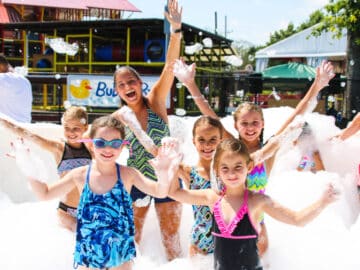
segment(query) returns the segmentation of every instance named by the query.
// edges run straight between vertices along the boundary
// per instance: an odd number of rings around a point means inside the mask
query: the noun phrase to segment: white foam
[[[340,199],[328,208],[314,221],[303,228],[294,227],[280,223],[267,216],[265,217],[270,241],[269,249],[263,260],[264,270],[296,270],[300,269],[315,270],[336,270],[340,269],[355,270],[360,269],[358,255],[360,248],[360,220],[358,216],[360,209],[356,188],[356,164],[360,164],[360,141],[358,136],[341,143],[335,143],[326,139],[338,131],[330,118],[314,113],[305,118],[315,130],[315,134],[325,166],[330,171],[314,174],[307,172],[297,172],[294,167],[299,157],[297,151],[285,151],[277,158],[269,183],[267,193],[280,202],[296,209],[303,207],[319,196],[329,180],[333,181],[341,191]],[[0,127],[0,204],[0,242],[0,269],[5,270],[27,269],[46,270],[50,269],[63,270],[72,269],[72,256],[74,248],[74,235],[57,225],[56,213],[57,201],[37,202],[26,186],[26,182],[16,168],[15,161],[4,156],[9,150],[9,142],[15,138]],[[139,248],[139,255],[135,261],[134,270],[184,270],[193,270],[212,269],[212,256],[201,256],[190,259],[186,257],[189,241],[189,234],[193,219],[190,205],[184,205],[180,233],[184,256],[171,262],[166,262],[164,250],[160,238],[159,226],[156,214],[152,206],[146,221],[143,234],[143,240]],[[198,117],[184,117],[170,116],[170,126],[183,124],[182,128],[177,128],[178,135],[184,139],[185,162],[192,164],[196,162],[196,154],[191,139],[192,124]],[[265,138],[271,136],[278,128],[292,109],[288,108],[272,108],[264,110],[265,124]],[[55,138],[62,133],[61,127],[53,124],[30,124],[26,127],[45,136]],[[56,175],[56,167],[51,156],[35,146],[29,146],[40,156],[45,159],[49,173]],[[221,119],[223,123],[234,135],[232,116]]]

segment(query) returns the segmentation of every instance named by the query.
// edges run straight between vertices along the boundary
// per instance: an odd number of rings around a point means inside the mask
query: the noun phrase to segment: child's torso
[[[89,267],[100,268],[111,267],[119,265],[130,260],[135,256],[134,230],[132,203],[131,199],[122,182],[120,176],[120,166],[117,164],[117,179],[116,183],[111,190],[103,194],[97,194],[92,191],[89,184],[91,165],[90,165],[81,197],[78,208],[78,223],[76,239],[75,262],[81,265],[85,265]]]
[[[191,242],[194,245],[199,249],[206,253],[212,253],[214,248],[213,239],[211,232],[212,228],[212,214],[210,208],[207,206],[197,205],[193,205],[194,223],[192,227]],[[192,167],[190,173],[190,184],[189,189],[195,190],[211,188],[210,181],[206,179],[199,175],[195,167]]]
[[[261,269],[257,246],[257,238],[258,234],[249,216],[247,199],[248,195],[248,191],[246,191],[244,195],[244,200],[242,205],[233,219],[228,223],[225,222],[221,208],[221,202],[223,198],[221,198],[215,203],[213,213],[214,220],[213,221],[213,232],[215,248],[214,253],[214,265],[215,269],[224,270],[238,269],[255,270]]]

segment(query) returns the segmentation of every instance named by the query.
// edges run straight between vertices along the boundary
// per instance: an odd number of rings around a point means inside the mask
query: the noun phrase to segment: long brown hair
[[[118,74],[123,73],[129,73],[136,77],[136,79],[142,82],[141,76],[140,75],[133,67],[129,66],[121,66],[116,69],[114,73],[114,90],[117,91],[116,88],[117,90],[116,78]],[[120,102],[120,106],[125,105],[127,105],[126,101],[122,100],[119,94]],[[144,95],[143,97],[143,102],[144,102],[146,106],[148,106],[148,102],[146,97]]]

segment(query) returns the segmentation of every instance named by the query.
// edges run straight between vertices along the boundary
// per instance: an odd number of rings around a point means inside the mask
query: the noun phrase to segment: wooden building
[[[164,65],[168,36],[164,30],[166,26],[163,19],[123,19],[124,12],[138,12],[139,10],[127,1],[47,1],[47,6],[39,6],[45,1],[27,1],[3,0],[0,5],[0,52],[4,54],[13,66],[24,66],[28,68],[29,79],[34,81],[33,87],[34,99],[34,110],[59,110],[68,96],[67,76],[77,74],[105,75],[112,76],[116,66],[129,65],[135,67],[142,75],[159,76]],[[236,54],[230,45],[233,41],[188,24],[182,23],[183,37],[181,55],[189,62],[196,62],[200,88],[210,83],[214,88],[221,88],[219,76],[224,73],[229,65],[223,57]],[[184,89],[177,90],[174,84],[169,108],[171,113],[175,107],[184,107],[187,101]],[[65,44],[75,46],[77,50],[75,54],[60,53],[49,46],[49,40],[61,39]],[[185,47],[201,43],[206,38],[212,41],[212,47],[202,46],[201,50],[193,54],[185,54]],[[55,74],[63,80],[53,80]],[[103,112],[103,108],[92,108]]]

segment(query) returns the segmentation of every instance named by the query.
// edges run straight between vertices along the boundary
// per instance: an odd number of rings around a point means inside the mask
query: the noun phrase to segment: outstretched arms
[[[31,188],[39,200],[49,200],[60,197],[68,193],[76,187],[77,187],[77,182],[83,182],[85,178],[85,171],[87,166],[75,168],[58,181],[56,183],[49,185],[39,180],[32,177],[28,177]]]
[[[304,226],[318,216],[330,203],[334,202],[337,198],[338,193],[330,183],[329,185],[320,198],[312,204],[305,208],[299,211],[294,211],[287,208],[283,206],[276,202],[267,195],[260,195],[266,198],[260,204],[263,211],[272,217],[282,222],[293,225],[300,226]]]
[[[15,134],[20,137],[36,144],[50,152],[54,155],[56,161],[60,160],[64,147],[63,143],[59,141],[57,141],[49,140],[38,135],[34,133],[29,130],[15,124],[5,119],[1,118],[0,119],[0,125],[1,125]]]
[[[329,82],[335,75],[332,64],[329,62],[323,61],[319,67],[317,67],[315,80],[306,94],[303,98],[298,104],[295,109],[290,116],[284,123],[276,133],[277,134],[281,133],[295,118],[297,115],[301,115],[307,112],[311,112],[314,110],[317,103],[316,99],[317,95],[320,91],[322,89],[326,86],[328,86]]]

